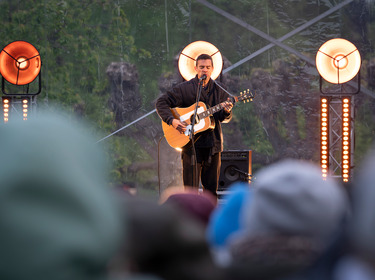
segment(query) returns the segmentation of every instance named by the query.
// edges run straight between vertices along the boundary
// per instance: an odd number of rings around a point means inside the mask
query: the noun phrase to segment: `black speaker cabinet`
[[[251,158],[252,150],[246,150],[245,151],[239,150],[228,150],[222,152],[221,157],[221,164],[220,175],[219,179],[218,190],[226,190],[233,182],[241,181],[250,183],[252,165],[251,167]]]

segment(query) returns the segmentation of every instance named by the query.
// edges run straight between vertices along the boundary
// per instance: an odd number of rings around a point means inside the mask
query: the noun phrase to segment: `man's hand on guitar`
[[[186,127],[187,123],[186,122],[182,122],[178,119],[173,119],[172,124],[172,126],[182,134],[186,131]]]
[[[228,101],[226,101],[222,103],[224,111],[227,113],[231,113],[229,112],[231,111],[233,107],[233,103],[229,101],[230,99],[228,98]]]

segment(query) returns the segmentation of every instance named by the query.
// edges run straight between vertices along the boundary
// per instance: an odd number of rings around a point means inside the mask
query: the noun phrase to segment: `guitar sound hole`
[[[199,121],[199,117],[200,116],[196,115],[195,122],[195,124],[198,124],[200,120]],[[194,114],[192,115],[191,115],[190,119],[190,123],[193,123]]]

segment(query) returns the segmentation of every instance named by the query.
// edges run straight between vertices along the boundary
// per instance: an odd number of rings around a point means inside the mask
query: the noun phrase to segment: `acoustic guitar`
[[[187,124],[186,131],[182,134],[172,126],[162,121],[162,128],[167,142],[171,147],[176,148],[181,148],[188,144],[190,140],[190,135],[192,131],[192,120],[194,116],[194,112],[196,104],[190,106],[185,108],[175,107],[177,108],[171,108],[171,111],[174,117],[182,122],[186,122]],[[208,108],[205,103],[200,101],[198,104],[197,114],[194,127],[194,135],[201,132],[205,131],[209,129],[214,129],[215,125],[212,115],[215,113],[221,111],[224,107],[222,102],[212,107]],[[232,96],[229,101],[233,104],[242,101],[246,102],[252,101],[254,95],[247,90],[241,93],[238,97]]]

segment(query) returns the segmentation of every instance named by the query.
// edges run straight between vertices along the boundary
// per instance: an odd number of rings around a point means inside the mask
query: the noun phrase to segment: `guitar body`
[[[171,109],[174,118],[178,119],[182,122],[186,122],[187,124],[186,130],[184,134],[182,134],[178,131],[171,125],[169,125],[162,121],[162,128],[166,139],[169,145],[174,148],[182,148],[190,142],[190,135],[192,131],[192,127],[191,125],[196,104],[194,104],[188,107],[184,108],[175,107]],[[223,109],[223,103],[218,104],[209,108],[208,109],[203,102],[199,102],[198,105],[197,116],[194,127],[194,135],[198,133],[202,132],[208,129],[214,129],[215,125],[213,114]],[[249,93],[249,89],[247,92],[245,91],[238,97],[233,96],[228,100],[233,104],[238,101],[249,102],[255,96]]]
[[[182,134],[170,125],[162,121],[162,128],[166,139],[169,145],[174,148],[182,148],[190,142],[191,125],[194,112],[195,108],[195,104],[185,108],[176,107],[171,109],[174,118],[178,119],[182,122],[186,122],[188,124],[186,132]],[[198,133],[202,132],[208,129],[212,129],[215,127],[215,123],[212,117],[197,119],[195,126],[194,127],[194,135]],[[199,102],[198,114],[207,111],[207,107],[203,102]]]

